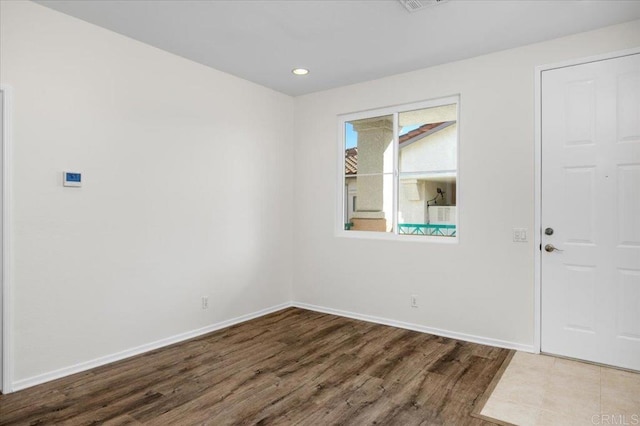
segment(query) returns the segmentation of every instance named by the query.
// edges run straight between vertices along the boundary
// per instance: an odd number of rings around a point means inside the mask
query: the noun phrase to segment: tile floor
[[[640,373],[633,373],[595,365],[548,356],[517,352],[480,413],[485,416],[518,425],[640,425]]]

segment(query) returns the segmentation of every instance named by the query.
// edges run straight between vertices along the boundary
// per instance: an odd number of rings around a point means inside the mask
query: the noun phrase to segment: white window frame
[[[399,241],[434,242],[445,244],[458,244],[460,237],[460,212],[462,203],[461,190],[460,157],[460,94],[412,103],[338,115],[338,139],[339,145],[337,162],[335,234],[337,237]],[[399,155],[398,136],[397,131],[394,131],[393,140],[393,195],[392,232],[361,231],[345,230],[344,217],[346,196],[345,191],[345,158],[346,134],[345,130],[346,123],[351,121],[383,116],[393,116],[393,123],[394,129],[398,129],[398,118],[400,113],[452,104],[456,103],[456,165],[456,235],[452,237],[433,236],[398,234],[397,212],[398,208],[399,184],[398,155]]]

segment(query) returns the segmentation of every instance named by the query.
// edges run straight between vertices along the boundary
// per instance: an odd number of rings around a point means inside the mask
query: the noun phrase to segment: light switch
[[[525,228],[513,228],[513,242],[526,242],[528,241],[527,236],[528,230]]]

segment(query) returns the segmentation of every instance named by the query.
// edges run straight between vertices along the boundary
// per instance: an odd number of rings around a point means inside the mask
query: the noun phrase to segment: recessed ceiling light
[[[293,74],[298,75],[305,75],[309,73],[309,70],[304,68],[294,68],[292,71]]]

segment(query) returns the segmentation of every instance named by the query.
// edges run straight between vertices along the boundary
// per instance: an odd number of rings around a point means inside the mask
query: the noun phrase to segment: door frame
[[[628,56],[640,53],[640,48],[634,48],[612,52],[581,58],[572,59],[556,63],[538,66],[535,69],[535,183],[534,196],[535,200],[534,225],[535,242],[534,249],[535,256],[534,265],[534,352],[541,353],[541,336],[542,330],[541,313],[542,307],[541,298],[542,284],[541,280],[542,276],[542,207],[541,203],[542,195],[542,124],[541,120],[542,108],[542,72],[562,68],[596,62]]]
[[[1,232],[2,242],[2,278],[0,285],[2,292],[2,376],[1,390],[5,394],[13,392],[13,386],[12,329],[12,311],[11,296],[12,292],[11,265],[11,219],[10,215],[11,195],[11,177],[12,129],[12,87],[0,83],[0,90],[3,94],[2,99],[3,104],[2,113],[2,143],[1,149],[2,172],[2,228]]]

